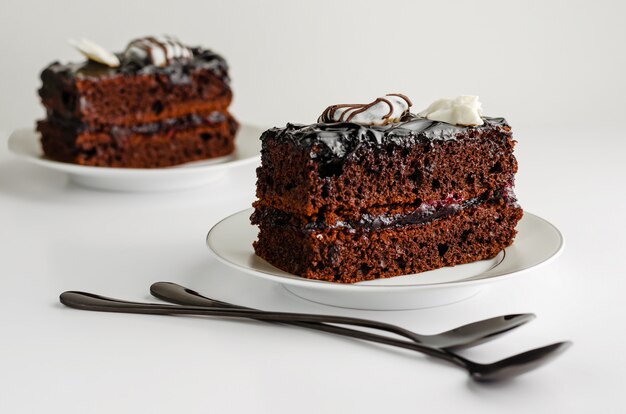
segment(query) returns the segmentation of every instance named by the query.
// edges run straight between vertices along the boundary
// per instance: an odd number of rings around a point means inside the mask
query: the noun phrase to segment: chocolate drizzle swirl
[[[350,122],[358,115],[365,112],[382,102],[388,105],[389,109],[387,113],[382,116],[382,126],[394,120],[390,118],[396,108],[392,102],[384,97],[381,97],[367,104],[345,104],[331,105],[325,109],[318,119],[318,123],[346,122]],[[405,95],[398,93],[391,93],[384,96],[394,96],[403,99],[407,105],[407,109],[400,116],[404,115],[412,105],[411,100]],[[337,111],[346,108],[339,116],[337,119],[336,115]]]
[[[158,38],[152,36],[136,39],[130,42],[125,51],[123,56],[125,61],[133,61],[145,64],[148,63],[163,67],[174,60],[189,59],[193,58],[193,53],[191,49],[184,45],[174,37],[166,35]]]

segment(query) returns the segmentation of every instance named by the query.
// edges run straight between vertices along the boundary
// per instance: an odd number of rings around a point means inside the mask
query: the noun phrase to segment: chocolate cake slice
[[[453,118],[445,122],[409,113],[410,101],[402,95],[394,94],[375,101],[367,106],[331,106],[315,125],[289,125],[268,130],[262,136],[262,163],[257,172],[257,199],[251,221],[259,227],[259,238],[254,244],[256,254],[282,270],[308,278],[347,283],[413,273],[490,258],[512,243],[516,225],[523,214],[512,191],[517,164],[513,153],[514,141],[508,124],[501,118],[478,117],[475,125],[456,125]],[[458,114],[467,115],[457,107]]]
[[[89,43],[86,53],[83,43],[78,48],[87,54],[88,60],[82,63],[62,64],[56,62],[48,66],[41,74],[42,86],[39,92],[41,100],[47,111],[46,119],[38,123],[44,154],[54,160],[96,166],[149,168],[167,166],[226,155],[234,151],[234,138],[239,125],[228,111],[232,98],[227,64],[222,57],[207,49],[186,47],[171,37],[156,38],[150,37],[132,41],[123,53],[107,55],[105,50]]]

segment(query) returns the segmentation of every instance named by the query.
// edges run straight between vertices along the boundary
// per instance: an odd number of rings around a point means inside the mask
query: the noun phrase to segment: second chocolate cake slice
[[[457,125],[453,119],[437,120],[442,111],[429,117],[409,114],[410,101],[404,95],[394,94],[379,99],[368,105],[344,105],[329,107],[315,125],[288,125],[268,130],[262,136],[262,164],[257,171],[257,197],[252,222],[259,226],[259,237],[254,246],[256,254],[282,270],[308,278],[347,283],[419,272],[493,257],[513,240],[517,223],[522,215],[512,190],[517,163],[513,153],[514,143],[509,125],[501,118],[471,117],[471,105],[456,102],[457,116],[469,116],[474,125]]]
[[[239,125],[228,111],[232,96],[227,64],[221,56],[205,48],[185,46],[171,36],[141,38],[131,41],[123,53],[113,54],[86,40],[79,42],[77,46],[88,58],[85,62],[64,64],[54,62],[41,73],[42,85],[39,94],[48,114],[38,125],[44,155],[54,160],[92,166],[146,168],[165,167],[183,163],[228,155],[235,150],[234,138]]]

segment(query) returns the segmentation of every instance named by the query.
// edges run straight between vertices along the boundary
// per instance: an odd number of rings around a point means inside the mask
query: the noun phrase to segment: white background
[[[501,413],[624,412],[626,267],[624,261],[626,146],[623,132],[626,84],[624,3],[616,1],[446,2],[262,2],[68,1],[3,1],[0,5],[0,235],[0,412],[348,412],[371,413],[408,411]],[[364,312],[340,310],[301,301],[271,283],[254,281],[213,261],[202,243],[207,230],[224,215],[248,207],[254,198],[254,167],[239,168],[224,180],[202,189],[170,194],[124,194],[93,191],[68,184],[65,176],[22,163],[6,151],[6,136],[17,126],[31,126],[42,113],[37,99],[38,73],[48,62],[80,58],[66,43],[68,37],[88,37],[113,50],[121,50],[132,37],[171,32],[187,43],[205,45],[225,55],[231,66],[235,99],[233,111],[242,121],[268,126],[313,121],[327,104],[364,101],[388,92],[406,92],[419,110],[441,96],[480,94],[487,115],[507,117],[519,142],[516,152],[520,165],[516,191],[524,208],[551,221],[565,234],[566,252],[552,264],[496,286],[471,300],[445,307],[405,312]],[[538,320],[498,340],[466,354],[484,362],[557,340],[573,339],[575,346],[548,367],[505,384],[478,387],[459,370],[405,353],[324,335],[256,323],[89,313],[65,309],[56,301],[60,291],[74,289],[145,301],[150,282],[171,280],[227,300],[261,308],[348,314],[384,320],[427,334],[500,313],[536,312]]]
[[[235,93],[234,112],[251,123],[280,125],[288,121],[311,122],[329,103],[364,102],[385,93],[402,92],[410,96],[419,111],[437,98],[462,94],[480,95],[487,115],[505,115],[514,126],[610,123],[623,116],[625,90],[626,56],[624,49],[626,4],[620,1],[459,1],[455,2],[377,1],[188,1],[147,0],[143,1],[59,1],[3,0],[0,4],[1,77],[2,81],[0,124],[6,129],[32,124],[34,117],[42,114],[36,94],[41,69],[53,60],[68,61],[81,58],[65,39],[87,37],[114,51],[122,50],[131,38],[156,33],[173,33],[186,43],[207,46],[224,55],[230,62]]]

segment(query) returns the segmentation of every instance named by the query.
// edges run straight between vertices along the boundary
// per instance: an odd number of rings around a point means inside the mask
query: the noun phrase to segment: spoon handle
[[[363,319],[335,316],[262,311],[247,309],[209,308],[205,307],[168,305],[123,301],[90,293],[74,291],[67,291],[60,294],[60,300],[65,306],[83,310],[107,312],[164,315],[191,315],[242,318],[285,323],[300,322],[308,323],[313,322],[328,322],[340,324],[349,324],[369,328],[380,329],[383,325],[388,332],[392,332],[403,336],[404,329],[396,326]],[[414,342],[410,342],[376,334],[330,325],[319,324],[321,330],[351,337],[417,351],[436,358],[442,359],[467,369],[465,360],[452,352]]]
[[[431,347],[450,350],[457,350],[471,347],[494,339],[518,327],[535,318],[535,314],[513,314],[494,317],[474,322],[437,334],[423,335],[415,333],[412,340]],[[191,289],[172,282],[155,282],[150,287],[150,293],[155,297],[164,301],[185,306],[197,306],[213,308],[217,307],[243,309],[254,309],[207,297]],[[311,329],[323,330],[323,323],[303,322],[288,322],[291,324]]]
[[[270,312],[253,309],[245,309],[234,307],[218,307],[208,308],[204,306],[180,306],[157,304],[149,304],[123,301],[83,292],[65,292],[61,296],[61,302],[69,306],[91,310],[103,310],[114,313],[118,307],[123,312],[149,313],[153,311],[158,314],[173,312],[177,314],[202,314],[218,316],[249,317],[248,318],[285,323],[290,322],[311,322],[318,323],[322,322],[345,325],[350,325],[380,330],[407,338],[417,343],[422,343],[422,336],[398,326],[382,322],[350,317],[327,315],[280,312]],[[76,293],[83,295],[74,298]]]
[[[197,292],[177,284],[169,282],[157,282],[150,286],[150,291],[153,296],[164,301],[175,304],[185,306],[197,306],[205,308],[213,308],[218,307],[225,308],[238,309],[259,310],[252,308],[246,307],[206,297]],[[317,322],[284,322],[264,321],[270,323],[278,323],[295,326],[337,334],[362,339],[367,339],[368,334],[362,331],[356,330],[350,328],[338,326]]]

